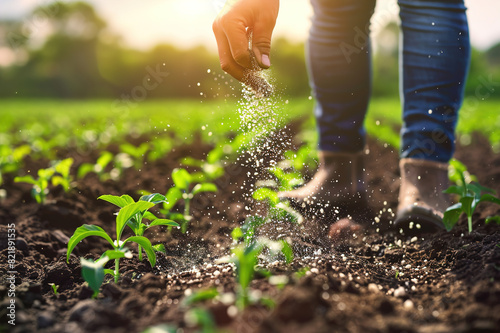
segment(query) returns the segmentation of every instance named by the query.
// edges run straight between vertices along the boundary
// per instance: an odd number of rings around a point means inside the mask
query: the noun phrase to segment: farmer
[[[402,35],[401,45],[400,90],[403,112],[400,159],[401,183],[395,225],[400,228],[409,228],[411,224],[430,231],[443,228],[442,219],[444,210],[449,206],[448,198],[441,193],[448,185],[447,168],[454,151],[454,134],[459,109],[461,105],[470,56],[470,46],[466,10],[463,0],[399,0]],[[314,13],[307,46],[307,63],[311,87],[316,100],[315,111],[319,134],[319,168],[312,180],[303,187],[292,191],[280,193],[281,197],[315,209],[339,206],[350,200],[365,205],[367,196],[363,179],[364,167],[362,153],[365,143],[365,131],[363,124],[370,95],[370,56],[369,22],[374,10],[375,0],[311,0]],[[213,24],[222,69],[240,81],[244,81],[253,63],[248,48],[247,30],[253,32],[252,49],[259,66],[264,69],[270,67],[271,37],[279,11],[279,0],[229,0]],[[340,220],[329,229],[335,233],[360,228],[355,222]]]

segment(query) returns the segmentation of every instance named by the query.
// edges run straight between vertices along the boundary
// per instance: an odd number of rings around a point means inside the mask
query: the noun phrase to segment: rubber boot
[[[449,187],[448,172],[448,164],[420,159],[405,158],[400,160],[401,186],[400,184],[399,201],[395,225],[398,229],[402,229],[409,233],[432,232],[445,229],[443,222],[443,213],[450,205],[449,195],[441,192]]]
[[[346,204],[353,205],[359,204],[362,201],[366,201],[366,191],[364,185],[363,175],[364,171],[363,157],[362,153],[336,153],[321,151],[319,153],[319,167],[315,175],[311,181],[304,186],[295,190],[277,193],[281,199],[289,199],[296,206],[302,206],[302,208],[318,206],[322,208],[342,206]]]

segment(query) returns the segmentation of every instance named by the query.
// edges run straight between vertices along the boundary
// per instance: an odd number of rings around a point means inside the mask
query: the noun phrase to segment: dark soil
[[[256,179],[249,178],[256,170],[239,164],[227,164],[225,176],[216,181],[219,191],[215,194],[203,194],[191,205],[194,217],[186,236],[175,230],[169,233],[161,227],[148,232],[154,243],[165,243],[168,255],[158,254],[158,265],[152,269],[147,261],[139,262],[136,256],[121,261],[121,279],[117,285],[111,281],[104,284],[98,299],[91,299],[91,292],[81,277],[79,256],[96,259],[107,248],[105,242],[95,237],[80,242],[66,264],[66,243],[76,228],[85,223],[99,225],[111,232],[116,208],[112,205],[96,198],[103,194],[129,194],[138,199],[137,190],[165,193],[172,184],[169,176],[184,155],[202,159],[211,148],[198,140],[191,145],[178,148],[164,159],[144,165],[141,171],[129,169],[119,181],[100,181],[94,174],[86,175],[68,195],[59,189],[52,190],[47,205],[39,206],[30,196],[30,188],[7,177],[4,187],[8,196],[1,204],[0,213],[1,286],[0,331],[21,332],[140,332],[149,326],[165,323],[181,328],[178,332],[198,331],[184,315],[188,309],[181,304],[186,295],[197,290],[215,287],[221,292],[234,292],[236,286],[232,265],[217,264],[215,259],[228,255],[231,244],[230,232],[250,214],[255,214],[261,207],[246,197]],[[366,166],[371,208],[381,220],[346,242],[330,245],[308,236],[307,230],[281,224],[275,227],[293,243],[296,257],[292,264],[262,262],[273,274],[288,276],[288,283],[283,289],[270,284],[267,278],[258,276],[252,283],[251,288],[275,300],[276,306],[270,309],[262,305],[254,305],[235,315],[227,303],[211,301],[199,304],[211,312],[219,331],[240,332],[500,332],[500,227],[484,223],[486,217],[500,214],[499,206],[482,203],[474,217],[474,231],[469,234],[464,216],[453,231],[411,238],[388,230],[396,207],[399,182],[398,154],[390,148],[385,148],[372,139],[367,146]],[[477,175],[479,182],[500,192],[500,156],[493,154],[487,142],[477,135],[470,146],[458,147],[456,157],[467,165],[471,173]],[[7,231],[9,224],[15,224],[16,239],[15,262],[15,326],[7,325],[7,307],[13,298],[9,297]],[[62,157],[73,157],[76,165],[96,159],[97,151],[85,156],[66,151]],[[27,158],[24,169],[34,171],[47,165],[47,161]],[[305,267],[310,269],[302,278],[293,273]],[[54,295],[49,283],[59,284],[58,295]]]

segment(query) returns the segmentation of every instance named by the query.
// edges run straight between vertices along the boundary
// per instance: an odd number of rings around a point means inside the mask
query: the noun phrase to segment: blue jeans
[[[403,126],[401,130],[401,157],[419,158],[447,163],[454,153],[454,134],[459,111],[463,98],[464,87],[470,59],[470,46],[466,10],[463,0],[399,0],[402,36],[400,43],[400,90],[403,112]],[[363,123],[367,110],[371,87],[371,51],[369,33],[369,22],[374,10],[375,0],[311,0],[314,12],[306,53],[311,86],[316,100],[315,113],[319,131],[319,149],[324,151],[341,152],[357,152],[363,150],[366,135]]]

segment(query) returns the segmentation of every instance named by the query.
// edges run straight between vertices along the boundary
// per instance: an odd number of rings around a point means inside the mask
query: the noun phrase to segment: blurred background
[[[223,74],[219,67],[215,40],[212,35],[211,24],[222,4],[223,0],[150,0],[140,2],[136,0],[74,1],[2,0],[0,4],[0,98],[61,98],[65,99],[100,98],[124,98],[128,95],[146,93],[148,98],[218,98],[239,97],[239,85]],[[307,35],[311,10],[307,0],[286,0],[281,2],[281,9],[273,41],[272,62],[272,79],[285,96],[301,97],[310,95],[304,59],[304,42]],[[471,68],[466,90],[468,96],[478,96],[477,87],[487,88],[488,97],[500,97],[500,25],[498,19],[500,4],[499,0],[468,0],[469,18],[473,48]],[[395,0],[380,0],[372,22],[372,35],[374,39],[374,97],[398,97],[398,9]]]

